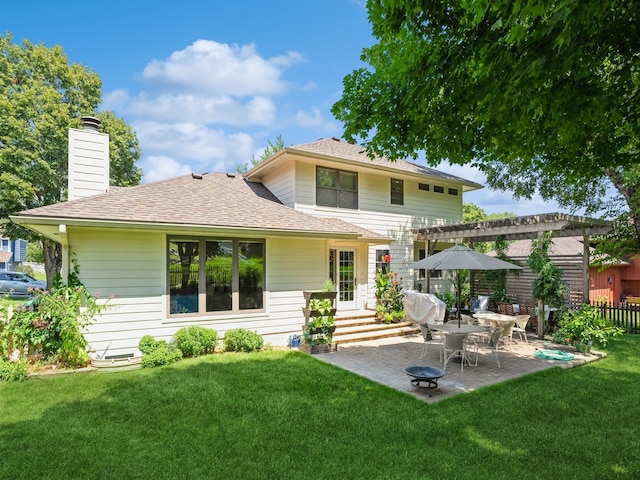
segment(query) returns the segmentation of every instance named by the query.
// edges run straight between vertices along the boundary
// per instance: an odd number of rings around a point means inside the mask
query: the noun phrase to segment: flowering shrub
[[[395,272],[387,272],[377,271],[375,278],[376,311],[379,318],[387,323],[397,322],[403,319],[405,315],[403,303],[404,295],[402,291],[402,278]]]
[[[99,296],[93,297],[77,278],[77,268],[70,274],[68,285],[63,285],[59,282],[49,291],[36,291],[28,306],[21,305],[4,309],[0,306],[0,357],[14,361],[28,354],[41,354],[43,359],[66,366],[82,366],[88,363],[89,357],[83,332],[107,306],[98,301]]]

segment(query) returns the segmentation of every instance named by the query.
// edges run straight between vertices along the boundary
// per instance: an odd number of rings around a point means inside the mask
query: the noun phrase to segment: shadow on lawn
[[[638,450],[621,448],[638,440],[638,425],[631,418],[638,418],[638,359],[631,354],[635,345],[615,347],[616,362],[608,360],[569,370],[552,369],[430,405],[295,351],[216,355],[189,360],[155,370],[50,378],[1,387],[15,401],[31,402],[32,408],[23,407],[18,421],[0,420],[0,447],[3,457],[0,467],[1,478],[28,478],[35,474],[49,478],[437,478],[612,478],[637,478],[640,473]],[[618,354],[630,362],[618,362]]]

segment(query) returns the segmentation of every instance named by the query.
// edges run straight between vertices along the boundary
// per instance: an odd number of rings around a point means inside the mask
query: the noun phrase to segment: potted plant
[[[378,321],[386,323],[397,323],[403,320],[406,315],[403,302],[404,296],[402,289],[402,278],[398,277],[398,274],[394,272],[388,272],[378,271],[375,276],[376,316]]]
[[[327,280],[324,284],[322,290],[308,291],[303,292],[306,302],[303,312],[305,319],[305,323],[303,326],[303,337],[304,341],[299,347],[299,349],[311,353],[321,353],[336,350],[336,346],[333,342],[333,334],[335,331],[335,321],[334,316],[336,311],[334,303],[336,296],[336,292],[332,280]]]
[[[564,313],[554,333],[554,340],[560,343],[564,343],[573,344],[580,353],[590,353],[591,347],[594,343],[603,347],[606,347],[608,340],[623,333],[623,329],[614,326],[612,322],[602,316],[599,308],[584,304],[577,310],[569,310]]]

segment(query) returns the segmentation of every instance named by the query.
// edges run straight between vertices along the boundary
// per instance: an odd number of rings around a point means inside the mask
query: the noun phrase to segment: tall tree
[[[250,162],[246,162],[243,164],[238,166],[237,169],[238,173],[243,174],[247,172],[252,168],[260,164],[284,148],[284,141],[281,135],[278,135],[274,143],[272,143],[269,139],[267,145],[261,155],[257,159],[254,155]]]
[[[94,115],[103,120],[103,131],[110,134],[112,185],[130,185],[139,183],[142,174],[134,164],[141,154],[135,134],[125,122],[109,112],[95,112],[101,100],[101,81],[98,75],[81,65],[69,62],[60,46],[48,47],[25,40],[20,45],[12,43],[12,35],[0,35],[0,139],[0,226],[7,236],[25,238],[42,243],[47,280],[49,284],[62,265],[60,245],[43,238],[37,237],[31,232],[10,222],[8,216],[25,209],[48,205],[66,200],[68,172],[68,128],[81,128],[81,116]]]
[[[515,196],[530,198],[537,190],[544,199],[555,199],[561,206],[599,211],[608,186],[613,184],[620,195],[615,200],[626,205],[634,226],[635,246],[640,235],[640,158],[640,104],[637,93],[640,85],[640,3],[634,0],[460,0],[456,1],[368,0],[369,19],[379,43],[363,50],[362,59],[371,66],[354,71],[344,79],[344,94],[331,110],[345,125],[345,138],[355,141],[358,136],[371,153],[394,158],[416,157],[422,149],[433,166],[445,160],[455,164],[473,164],[486,173],[489,187],[512,190]]]

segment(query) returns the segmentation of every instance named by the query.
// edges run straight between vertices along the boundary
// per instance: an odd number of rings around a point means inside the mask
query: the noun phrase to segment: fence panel
[[[593,302],[592,305],[598,307],[601,311],[603,316],[610,319],[615,325],[624,328],[626,333],[640,334],[640,305],[636,304],[632,304],[625,302],[616,303],[600,302]]]

